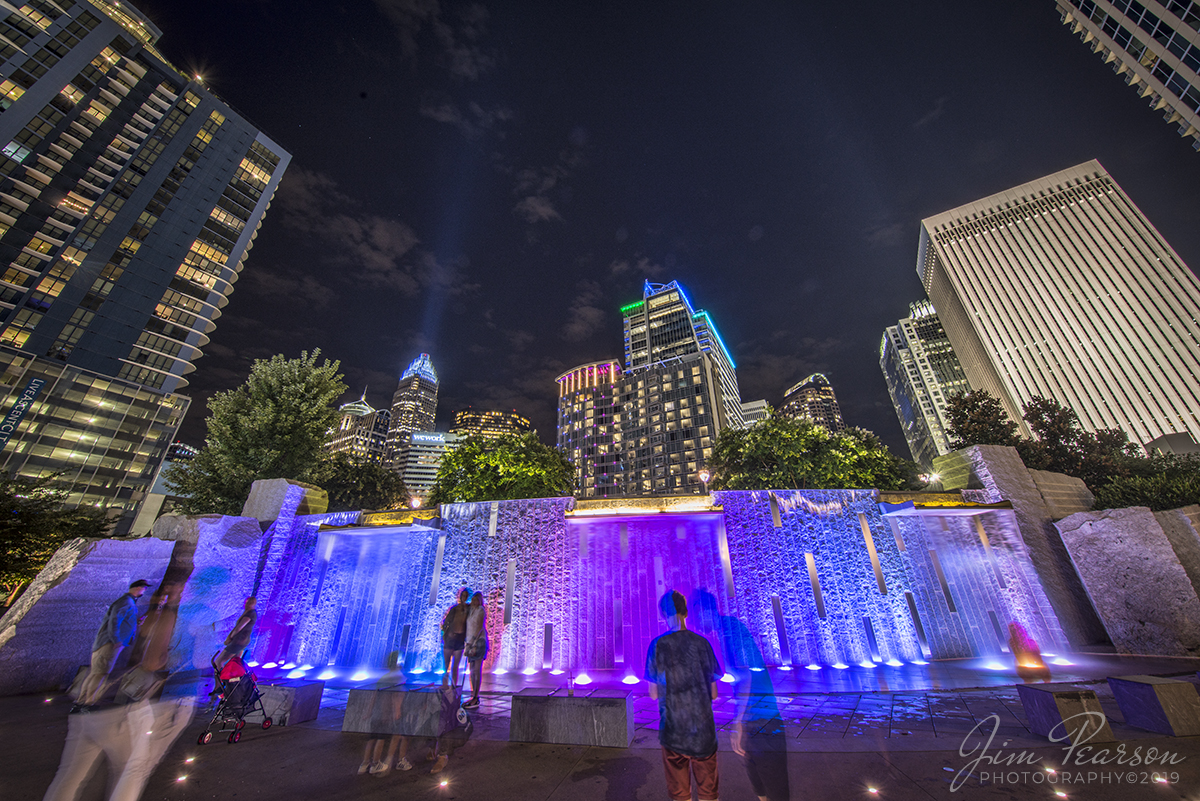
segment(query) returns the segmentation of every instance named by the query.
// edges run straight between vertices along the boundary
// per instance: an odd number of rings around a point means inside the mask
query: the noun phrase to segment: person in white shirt
[[[461,705],[465,708],[477,708],[479,704],[479,690],[481,681],[482,665],[488,654],[488,640],[486,626],[486,611],[483,605],[483,594],[477,591],[472,597],[468,609],[466,625],[464,653],[468,662],[472,696]]]

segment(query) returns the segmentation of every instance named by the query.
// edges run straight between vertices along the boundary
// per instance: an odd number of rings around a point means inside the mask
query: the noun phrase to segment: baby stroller
[[[214,730],[218,733],[230,732],[228,742],[232,745],[240,740],[246,717],[256,712],[263,715],[262,726],[263,730],[271,728],[273,721],[266,713],[254,674],[247,671],[245,664],[240,657],[234,655],[216,675],[218,702],[213,717],[198,738],[198,744],[205,745],[212,741]]]

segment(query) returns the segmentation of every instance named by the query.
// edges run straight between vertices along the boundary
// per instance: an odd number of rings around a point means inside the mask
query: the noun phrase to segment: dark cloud
[[[411,59],[417,58],[422,50],[423,34],[430,34],[436,62],[457,79],[475,81],[495,66],[495,56],[482,47],[489,15],[487,10],[482,4],[472,4],[459,11],[451,21],[447,21],[437,0],[373,0],[374,4],[391,24],[400,42],[403,55]]]
[[[571,342],[578,342],[589,338],[601,330],[606,319],[605,310],[599,305],[605,296],[599,284],[591,280],[582,280],[577,285],[578,291],[568,310],[568,320],[562,330],[562,337]]]

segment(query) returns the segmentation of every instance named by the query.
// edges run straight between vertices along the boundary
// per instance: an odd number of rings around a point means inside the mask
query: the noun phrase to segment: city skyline
[[[165,34],[162,45],[295,154],[244,280],[190,381],[194,402],[181,437],[200,442],[207,395],[240,384],[253,358],[317,347],[342,362],[353,400],[369,384],[368,402],[382,408],[404,363],[418,352],[432,352],[442,379],[439,430],[462,407],[517,409],[550,442],[555,420],[554,378],[574,366],[611,357],[624,306],[638,298],[642,282],[677,278],[711,312],[736,363],[743,401],[765,398],[777,406],[786,387],[817,371],[835,385],[846,424],[872,429],[898,454],[907,447],[878,368],[879,334],[924,295],[912,269],[921,218],[1093,158],[1098,158],[1188,264],[1200,263],[1200,234],[1192,223],[1200,203],[1200,156],[1066,27],[1048,0],[911,7],[793,8],[765,2],[739,6],[579,8],[445,3],[422,17],[389,0],[335,8],[313,3],[206,4],[183,15],[161,0],[143,4]],[[295,51],[306,66],[293,71],[269,54]]]

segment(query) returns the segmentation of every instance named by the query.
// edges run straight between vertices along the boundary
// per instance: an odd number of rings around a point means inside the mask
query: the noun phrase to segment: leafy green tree
[[[540,442],[535,434],[527,433],[490,439],[474,436],[462,440],[458,447],[444,456],[428,501],[432,504],[568,496],[574,491],[574,470],[564,453]]]
[[[1009,419],[1000,401],[983,389],[957,394],[949,399],[946,409],[950,427],[948,432],[953,448],[958,449],[973,445],[993,445],[1016,446],[1021,439],[1018,433],[1019,425]]]
[[[1168,455],[1157,455],[1145,460],[1142,469],[1115,477],[1095,491],[1095,509],[1124,508],[1135,506],[1145,506],[1156,512],[1200,503],[1200,458],[1195,457]]]
[[[718,437],[707,465],[713,472],[712,488],[735,490],[766,489],[836,489],[869,488],[892,490],[911,485],[917,471],[916,466],[895,456],[871,433],[861,429],[849,429],[843,432],[834,433],[806,418],[795,419],[773,414],[745,429],[725,428]]]
[[[328,431],[335,425],[338,415],[332,404],[346,389],[336,361],[319,362],[320,349],[289,360],[278,354],[268,360],[256,360],[243,386],[213,395],[208,402],[207,442],[194,459],[173,465],[167,478],[174,491],[183,497],[177,507],[183,514],[239,514],[254,480],[281,478],[304,480],[322,457]]]
[[[344,453],[330,454],[317,463],[308,475],[308,481],[326,490],[329,495],[329,511],[376,510],[386,510],[407,507],[409,503],[409,494],[404,482],[398,473],[377,463],[367,461]]]
[[[64,541],[78,537],[101,537],[106,535],[111,523],[100,509],[66,509],[63,505],[69,490],[55,484],[57,475],[33,479],[0,472],[0,584],[9,595],[34,577]]]

